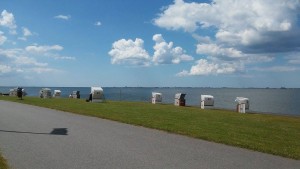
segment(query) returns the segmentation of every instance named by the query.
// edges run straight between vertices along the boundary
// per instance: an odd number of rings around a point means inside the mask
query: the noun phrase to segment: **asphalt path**
[[[195,168],[214,169],[214,168],[221,169],[250,169],[254,168],[275,169],[289,168],[294,169],[300,169],[300,161],[280,157],[248,150],[200,140],[156,130],[116,122],[92,117],[88,117],[50,109],[10,102],[0,101],[0,148],[3,156],[7,159],[10,166],[14,169],[103,169],[107,168],[111,169],[122,168],[134,169],[151,168],[167,169],[168,168],[191,169]]]

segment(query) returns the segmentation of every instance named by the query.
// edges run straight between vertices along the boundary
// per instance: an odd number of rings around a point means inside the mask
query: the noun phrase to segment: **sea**
[[[206,107],[212,109],[221,109],[236,110],[236,103],[235,101],[236,97],[245,97],[249,99],[250,104],[250,108],[248,112],[268,114],[276,114],[283,115],[300,116],[300,88],[224,88],[204,88],[182,87],[107,87],[103,87],[105,98],[106,100],[123,101],[151,102],[152,92],[157,92],[162,93],[163,104],[174,104],[175,93],[185,93],[186,106],[191,106],[200,107],[200,99],[201,95],[213,95],[215,103],[213,107]],[[91,87],[49,87],[52,91],[57,90],[61,90],[61,96],[66,98],[74,91],[80,91],[81,99],[86,99],[91,91]],[[28,95],[29,96],[39,96],[39,92],[42,87],[23,87]],[[7,86],[5,87],[0,87],[0,93],[8,93],[10,88],[15,88],[15,86]]]

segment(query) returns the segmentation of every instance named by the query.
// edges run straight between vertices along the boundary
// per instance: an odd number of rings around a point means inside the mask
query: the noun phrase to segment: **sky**
[[[49,0],[38,1],[34,0],[0,0],[0,86],[46,86],[85,87],[92,86],[115,87],[250,87],[287,87],[296,88],[300,87],[300,0],[162,0],[71,0],[61,0],[57,1]]]

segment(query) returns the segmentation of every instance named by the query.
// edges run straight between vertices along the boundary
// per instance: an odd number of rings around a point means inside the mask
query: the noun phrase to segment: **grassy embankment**
[[[5,159],[0,155],[0,169],[9,169],[8,165]]]
[[[294,117],[258,114],[240,114],[235,112],[224,110],[202,110],[197,107],[178,107],[171,105],[153,105],[149,103],[137,102],[125,102],[109,101],[105,103],[87,103],[85,100],[69,99],[64,98],[60,99],[43,99],[32,97],[25,97],[24,101],[13,97],[0,97],[0,99],[12,101],[39,106],[85,115],[98,117],[151,128],[157,129],[189,136],[206,140],[235,146],[272,154],[300,160],[300,117]]]

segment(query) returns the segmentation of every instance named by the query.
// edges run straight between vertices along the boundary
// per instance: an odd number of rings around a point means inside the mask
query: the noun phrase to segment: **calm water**
[[[297,106],[300,106],[300,89],[244,89],[222,88],[125,88],[103,87],[104,92],[106,100],[116,100],[137,101],[150,102],[152,92],[158,92],[162,93],[163,97],[163,103],[169,104],[173,104],[175,94],[180,92],[181,93],[186,93],[186,105],[193,106],[200,106],[200,95],[203,94],[213,95],[215,100],[215,104],[214,108],[235,109],[235,98],[239,96],[249,98],[250,102],[250,111],[256,112],[267,113],[284,114],[295,115],[300,116],[300,108]],[[53,90],[58,89],[62,91],[62,97],[67,97],[75,90],[80,90],[81,98],[83,99],[87,98],[90,92],[90,87],[48,87]],[[38,96],[39,91],[42,87],[24,87],[29,96]],[[8,93],[9,89],[14,87],[0,87],[0,92],[4,93]]]

